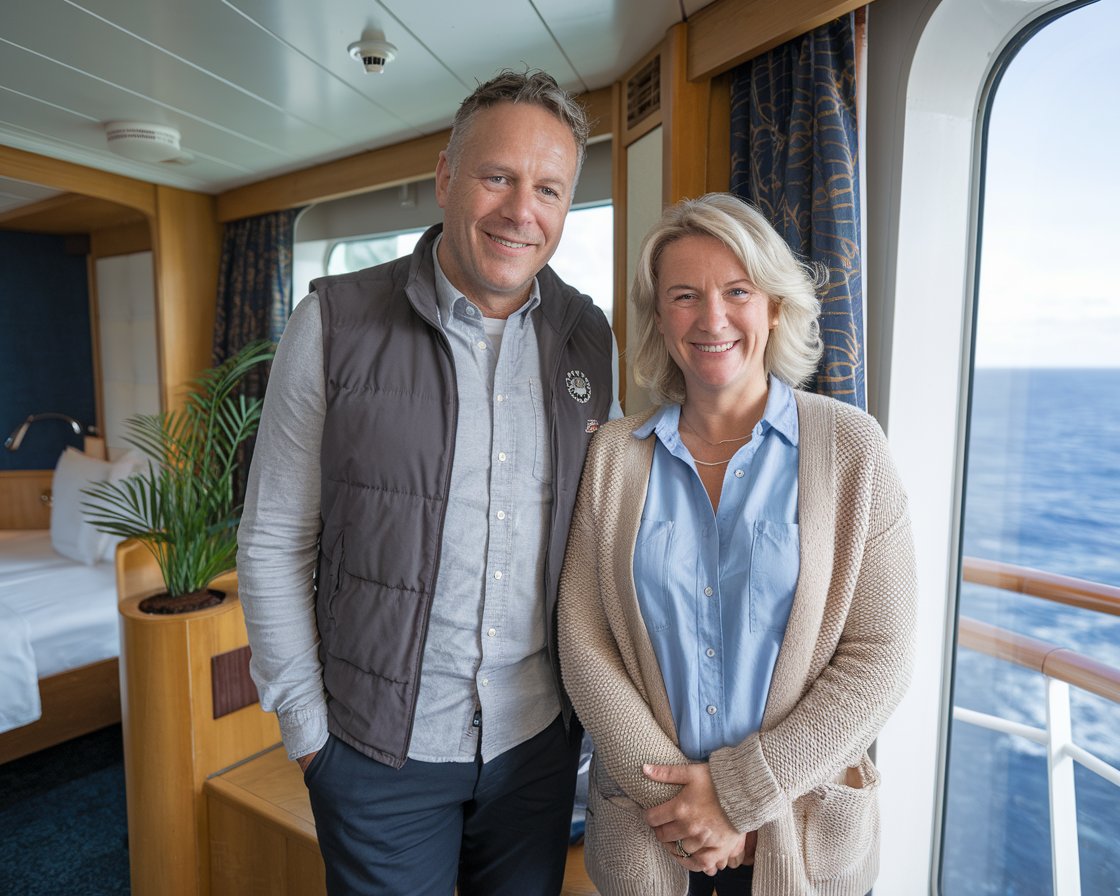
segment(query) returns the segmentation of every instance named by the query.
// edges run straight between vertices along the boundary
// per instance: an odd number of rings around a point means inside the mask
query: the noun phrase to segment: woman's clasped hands
[[[684,868],[710,875],[726,868],[734,868],[753,862],[757,835],[756,831],[740,832],[734,828],[720,804],[707,762],[685,765],[643,765],[643,774],[651,780],[662,783],[679,785],[683,788],[673,799],[645,811],[644,817],[669,855]]]

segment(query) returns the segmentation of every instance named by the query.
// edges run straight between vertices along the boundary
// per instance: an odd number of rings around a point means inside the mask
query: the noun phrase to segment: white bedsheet
[[[108,561],[91,567],[64,558],[52,549],[48,531],[0,531],[0,652],[0,731],[36,720],[39,716],[37,679],[119,655],[119,628],[114,568]],[[14,720],[28,715],[33,710],[33,717],[7,725],[9,714]],[[29,680],[34,689],[34,698],[28,697]],[[29,667],[28,655],[34,660]]]

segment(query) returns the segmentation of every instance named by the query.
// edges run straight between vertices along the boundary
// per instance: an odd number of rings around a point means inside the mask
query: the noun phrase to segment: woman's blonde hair
[[[764,369],[792,387],[799,387],[814,374],[823,350],[818,321],[821,306],[816,291],[827,282],[827,270],[798,260],[789,247],[760,212],[742,200],[728,193],[711,193],[696,199],[683,200],[667,208],[643,241],[631,295],[637,314],[638,346],[632,362],[636,382],[649,390],[657,403],[683,403],[685,396],[685,382],[682,372],[670,356],[657,325],[657,269],[666,246],[686,236],[710,236],[720,241],[738,258],[753,285],[768,295],[778,309],[778,323],[770,334],[764,355]]]

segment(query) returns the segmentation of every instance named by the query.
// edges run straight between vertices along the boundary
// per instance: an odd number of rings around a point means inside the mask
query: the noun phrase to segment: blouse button
[[[712,658],[715,656],[716,652],[713,648],[708,648],[705,652],[707,657]]]
[[[709,715],[715,715],[717,712],[717,708],[713,705],[708,705],[706,710]]]
[[[714,594],[714,589],[710,586],[704,587],[704,595],[710,597]]]
[[[744,475],[744,471],[741,469],[736,469],[734,472],[735,477],[738,478],[742,478]]]

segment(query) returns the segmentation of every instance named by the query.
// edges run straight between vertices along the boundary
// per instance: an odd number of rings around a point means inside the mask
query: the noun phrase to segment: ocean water
[[[1120,586],[1120,369],[1036,370],[979,369],[975,372],[967,465],[963,542],[964,555],[998,560]],[[1052,893],[1045,749],[1028,741],[955,721],[951,728],[945,828],[942,855],[942,893],[946,896],[1029,896]],[[961,590],[960,614],[1031,636],[1120,668],[1120,619],[966,583]],[[1120,895],[1120,789],[1078,765],[1075,776],[1083,896]],[[954,704],[1043,727],[1045,721],[1044,676],[960,648],[954,670]],[[1114,766],[1120,767],[1120,705],[1071,687],[1074,740]]]

